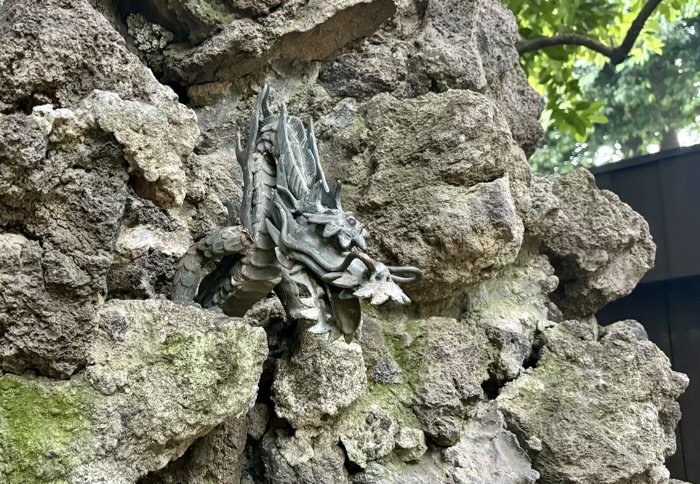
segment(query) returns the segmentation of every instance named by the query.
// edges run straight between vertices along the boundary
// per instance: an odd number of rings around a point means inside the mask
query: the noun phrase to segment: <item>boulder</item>
[[[605,304],[630,293],[646,272],[654,265],[655,247],[646,221],[613,193],[596,187],[593,175],[585,169],[579,169],[560,177],[535,177],[533,185],[533,209],[528,218],[527,229],[540,240],[541,251],[548,256],[561,284],[553,296],[554,301],[568,317],[582,317],[592,315]]]
[[[210,482],[214,482],[218,484],[240,484],[243,468],[245,461],[243,454],[246,440],[246,420],[240,417],[227,420],[190,446],[182,457],[168,464],[165,468],[147,475],[138,481],[138,484],[172,484]]]
[[[493,403],[486,403],[479,406],[474,416],[466,426],[461,439],[454,445],[443,450],[431,449],[417,463],[407,466],[395,461],[387,461],[381,464],[373,463],[365,471],[354,476],[353,482],[357,484],[421,484],[427,482],[442,484],[464,483],[469,484],[533,484],[538,482],[539,474],[532,469],[530,461],[513,434],[504,428],[503,417]]]
[[[545,256],[534,254],[531,247],[524,247],[515,263],[504,268],[494,277],[471,286],[467,291],[465,316],[469,324],[482,328],[490,342],[492,364],[489,368],[490,377],[500,383],[516,378],[522,370],[537,343],[536,338],[543,322],[548,320],[550,309],[549,294],[556,289],[559,282]]]
[[[309,2],[296,0],[283,3],[277,8],[258,18],[245,15],[215,13],[211,19],[218,31],[199,44],[194,46],[189,42],[172,45],[165,50],[164,68],[165,78],[185,85],[205,82],[234,80],[263,68],[268,63],[275,60],[308,62],[325,58],[355,39],[372,34],[382,22],[388,19],[395,11],[394,0],[337,0],[329,1],[313,0]],[[184,18],[177,13],[178,7],[191,14],[193,8],[206,9],[207,14],[216,10],[206,6],[216,2],[205,1],[181,1],[171,2],[177,7],[171,11],[170,19]],[[168,22],[175,32],[187,29],[180,29]],[[194,31],[195,37],[200,32]]]
[[[112,301],[99,308],[96,324],[98,329],[84,372],[66,381],[51,380],[42,377],[6,375],[0,377],[0,433],[3,437],[0,458],[0,472],[3,482],[130,484],[147,473],[164,467],[170,460],[180,457],[195,440],[229,419],[243,419],[256,397],[258,380],[267,351],[264,331],[239,320],[164,301]]]
[[[393,264],[419,266],[425,275],[421,282],[406,286],[406,292],[415,303],[431,303],[456,297],[470,284],[515,260],[523,240],[522,216],[529,207],[529,169],[523,154],[512,139],[505,119],[487,97],[467,91],[450,91],[439,95],[429,94],[416,99],[405,100],[381,93],[358,110],[348,106],[320,120],[321,152],[327,162],[329,177],[344,179],[346,188],[345,203],[369,226],[372,237],[371,247],[377,257]]]
[[[360,347],[357,343],[348,344],[340,340],[329,343],[327,335],[318,335],[308,332],[300,334],[300,345],[297,352],[288,360],[279,359],[272,391],[276,415],[287,420],[296,428],[303,426],[320,426],[356,401],[366,390],[366,375]]]
[[[321,482],[331,484],[350,484],[349,475],[344,466],[345,462],[345,456],[342,449],[338,444],[338,438],[332,434],[306,430],[296,431],[293,436],[283,429],[277,429],[264,437],[262,445],[262,458],[265,470],[264,477],[266,483],[275,484],[315,484]]]
[[[680,411],[676,400],[689,384],[686,375],[672,371],[667,356],[649,340],[639,324],[631,321],[618,323],[606,329],[598,340],[591,324],[568,320],[544,331],[545,344],[537,365],[506,385],[497,399],[499,409],[503,412],[509,429],[514,432],[533,458],[533,466],[540,472],[542,484],[568,482],[606,484],[626,482],[666,483],[668,472],[664,467],[664,459],[676,451],[674,430],[680,418]]]

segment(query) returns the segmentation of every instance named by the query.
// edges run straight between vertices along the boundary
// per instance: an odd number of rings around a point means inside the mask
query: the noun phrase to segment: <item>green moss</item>
[[[72,472],[84,459],[89,459],[93,408],[93,396],[90,391],[67,382],[49,384],[37,379],[28,379],[11,375],[0,377],[0,475],[3,483],[10,484],[67,483]]]
[[[373,318],[380,324],[390,356],[401,368],[404,376],[403,380],[416,382],[422,371],[424,363],[418,355],[411,351],[411,345],[406,338],[406,334],[412,342],[421,337],[424,332],[421,322],[407,317],[401,313],[379,312],[375,306],[364,304],[362,308],[363,313]]]
[[[398,423],[400,427],[406,427],[421,428],[420,422],[410,409],[403,403],[412,391],[405,385],[370,385],[370,391],[357,401],[350,412],[347,416],[348,421],[353,421],[358,418],[364,420],[365,416],[370,410],[375,405],[381,408],[387,413],[392,416],[393,420]]]
[[[200,21],[209,25],[225,25],[230,23],[235,17],[232,13],[227,10],[221,3],[208,1],[209,0],[193,0],[187,3],[190,10]]]

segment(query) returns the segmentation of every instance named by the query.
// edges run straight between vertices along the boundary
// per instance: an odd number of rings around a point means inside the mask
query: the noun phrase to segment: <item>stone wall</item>
[[[676,400],[688,383],[633,320],[599,328],[593,315],[603,305],[630,292],[653,263],[655,249],[646,222],[611,193],[596,189],[592,176],[582,169],[556,180],[531,176],[527,161],[542,133],[538,121],[543,101],[527,84],[514,47],[517,31],[514,17],[495,0],[0,0],[0,348],[0,481],[9,483],[200,484],[317,483],[668,484],[664,459],[675,451],[674,429],[681,415]],[[388,262],[420,266],[425,278],[406,289],[413,302],[409,307],[365,308],[362,332],[352,345],[296,331],[274,296],[259,303],[241,320],[167,301],[175,264],[193,242],[228,221],[226,203],[240,204],[242,180],[234,155],[236,131],[246,132],[253,100],[264,83],[271,84],[273,103],[287,102],[290,113],[314,117],[326,176],[344,180],[345,205],[370,226],[370,253]]]

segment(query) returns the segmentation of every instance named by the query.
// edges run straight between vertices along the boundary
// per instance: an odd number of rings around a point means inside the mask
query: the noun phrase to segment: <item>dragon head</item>
[[[342,211],[341,209],[328,209],[320,213],[304,213],[304,217],[311,222],[320,225],[324,226],[323,233],[323,237],[328,238],[336,236],[340,246],[344,249],[348,249],[355,247],[365,251],[367,247],[366,239],[369,235],[363,224],[354,217],[352,213]]]

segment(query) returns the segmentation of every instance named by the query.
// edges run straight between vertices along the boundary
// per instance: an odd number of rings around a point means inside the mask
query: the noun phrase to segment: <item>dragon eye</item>
[[[350,225],[356,225],[357,221],[354,217],[348,217],[347,220]]]

